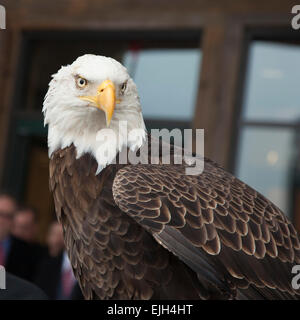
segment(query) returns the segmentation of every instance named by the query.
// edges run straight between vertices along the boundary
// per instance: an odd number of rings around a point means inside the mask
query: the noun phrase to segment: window
[[[300,44],[295,42],[253,41],[250,45],[249,50],[246,82],[239,129],[239,137],[235,170],[238,177],[259,191],[273,202],[285,213],[292,216],[292,200],[293,186],[296,167],[296,161],[298,149],[296,140],[298,124],[300,117],[300,101],[299,97],[300,79]]]
[[[200,65],[201,51],[195,48],[175,49],[154,49],[142,50],[139,54],[129,50],[125,55],[123,62],[132,76],[138,87],[141,100],[142,108],[145,119],[153,120],[162,119],[166,121],[171,120],[179,120],[191,122],[194,114],[195,101],[197,94]]]

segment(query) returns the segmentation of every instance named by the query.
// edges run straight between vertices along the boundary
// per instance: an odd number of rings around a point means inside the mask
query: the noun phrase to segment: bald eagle
[[[140,151],[147,141],[146,148],[150,148],[145,127],[136,85],[123,65],[111,58],[93,55],[83,55],[70,65],[62,67],[52,78],[44,102],[43,110],[45,122],[48,126],[48,140],[50,163],[50,188],[53,194],[57,216],[63,226],[65,243],[74,272],[86,299],[298,299],[300,294],[292,285],[292,269],[295,264],[300,264],[300,252],[299,237],[292,224],[278,208],[262,195],[224,170],[214,162],[205,158],[204,171],[197,175],[187,175],[185,171],[186,164],[176,164],[173,157],[169,165],[162,164],[160,157],[158,164],[123,164],[112,160],[118,157],[122,148]],[[111,129],[118,137],[118,144],[113,144],[98,137],[105,128]],[[138,128],[133,138],[124,139],[125,134]],[[127,123],[126,132],[118,126],[123,120]],[[110,156],[104,157],[103,149],[108,149]]]

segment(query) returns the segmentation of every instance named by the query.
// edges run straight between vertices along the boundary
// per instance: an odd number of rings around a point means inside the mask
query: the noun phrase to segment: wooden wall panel
[[[28,164],[28,168],[27,177],[25,185],[25,196],[24,200],[25,204],[29,205],[34,206],[38,214],[37,218],[38,222],[38,241],[44,244],[47,233],[49,225],[55,217],[54,205],[52,195],[49,190],[49,163],[48,154],[47,150],[41,147],[35,146],[31,148]]]
[[[17,62],[18,56],[20,52],[20,32],[16,31],[4,30],[0,31],[0,182],[2,177],[5,164],[7,147],[10,141],[9,136],[9,127],[11,118],[14,96],[15,82],[16,76]]]

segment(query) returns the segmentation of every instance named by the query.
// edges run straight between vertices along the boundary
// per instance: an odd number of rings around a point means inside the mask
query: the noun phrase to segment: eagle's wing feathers
[[[293,226],[279,209],[260,194],[233,176],[211,162],[206,162],[204,172],[197,176],[186,176],[184,166],[174,165],[142,165],[128,166],[118,171],[113,184],[113,193],[115,201],[122,211],[131,216],[151,233],[157,241],[176,255],[198,274],[199,278],[203,277],[219,286],[224,282],[238,289],[245,288],[246,295],[274,298],[292,297],[296,294],[291,285],[292,275],[292,265],[300,263],[300,249],[299,238]]]

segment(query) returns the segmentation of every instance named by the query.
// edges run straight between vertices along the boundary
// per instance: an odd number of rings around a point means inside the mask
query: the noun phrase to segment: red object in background
[[[138,55],[138,54],[142,47],[141,43],[136,41],[132,41],[131,43],[130,41],[129,48],[129,49],[133,55],[136,55],[134,56]]]
[[[131,55],[131,60],[128,69],[129,73],[133,79],[135,75],[138,62],[139,53],[142,47],[141,43],[136,41],[133,41],[129,43],[129,47],[128,49]]]
[[[74,282],[74,281],[72,273],[72,269],[71,268],[67,268],[69,269],[64,270],[62,274],[62,293],[65,298],[71,297],[70,296],[73,288]]]

